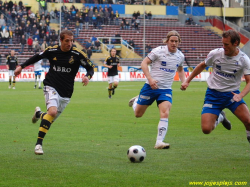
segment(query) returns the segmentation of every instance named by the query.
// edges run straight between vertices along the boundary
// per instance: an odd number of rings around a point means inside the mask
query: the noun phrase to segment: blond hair
[[[171,36],[177,36],[178,38],[179,43],[181,43],[181,39],[180,35],[177,31],[173,30],[169,32],[168,33],[166,39],[163,39],[163,43],[164,43],[168,42]]]

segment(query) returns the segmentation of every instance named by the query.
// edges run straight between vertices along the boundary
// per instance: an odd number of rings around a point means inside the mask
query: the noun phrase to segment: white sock
[[[216,128],[218,124],[224,120],[224,118],[222,114],[219,114],[219,116],[215,123],[214,127]]]
[[[160,120],[158,124],[158,130],[156,144],[162,142],[163,142],[163,141],[165,138],[166,132],[167,134],[168,126],[168,118],[160,118]]]
[[[134,111],[135,111],[137,104],[138,99],[137,97],[134,101],[133,106],[132,106]]]
[[[39,79],[39,87],[41,87],[41,79]]]

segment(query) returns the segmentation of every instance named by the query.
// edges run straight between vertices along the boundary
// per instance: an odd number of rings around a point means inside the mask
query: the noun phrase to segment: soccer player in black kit
[[[112,48],[110,52],[110,56],[106,58],[106,60],[104,62],[104,67],[107,67],[108,69],[108,84],[109,82],[108,93],[110,99],[111,97],[111,91],[113,96],[115,92],[116,87],[117,88],[119,81],[118,68],[120,65],[119,61],[119,57],[117,56],[116,55],[116,49],[114,48]]]
[[[6,61],[6,65],[8,70],[9,68],[9,87],[8,87],[10,90],[12,82],[12,76],[13,78],[13,87],[11,88],[15,89],[15,80],[14,69],[15,71],[17,64],[18,66],[18,60],[16,56],[15,55],[15,51],[13,50],[11,50],[11,54],[7,56]]]
[[[22,69],[44,58],[48,59],[50,63],[50,67],[48,72],[43,82],[44,86],[44,93],[47,110],[46,113],[41,111],[40,107],[36,107],[34,115],[32,118],[32,122],[35,123],[40,119],[41,119],[37,142],[35,148],[35,154],[39,155],[43,155],[43,151],[42,146],[43,140],[51,125],[58,117],[63,111],[69,102],[73,92],[74,84],[74,80],[80,66],[81,65],[86,69],[87,73],[82,79],[83,86],[87,86],[89,82],[94,73],[94,66],[85,53],[73,46],[73,33],[68,30],[63,30],[60,34],[61,45],[50,46],[44,51],[39,54],[36,54],[20,66],[15,69],[15,76],[21,73]]]

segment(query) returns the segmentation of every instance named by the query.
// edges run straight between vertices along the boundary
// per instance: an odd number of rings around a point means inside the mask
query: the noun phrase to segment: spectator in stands
[[[13,44],[13,34],[12,27],[9,27],[9,44]]]
[[[113,10],[112,6],[113,5],[109,4],[108,11],[110,13],[110,15]]]
[[[115,18],[115,24],[118,25],[119,25],[119,16],[120,18],[118,11],[116,9]]]
[[[188,18],[187,19],[185,22],[186,25],[196,25],[196,23],[194,22],[192,17],[191,16]]]
[[[27,41],[28,47],[28,52],[32,52],[32,49],[33,41],[30,35]]]
[[[105,44],[108,44],[109,42],[109,40],[106,35],[103,36],[107,38],[103,38],[102,42]]]
[[[102,25],[101,27],[102,21],[102,19],[99,13],[96,18],[97,26],[99,30],[102,30]]]
[[[137,19],[137,14],[135,10],[134,13],[133,12],[132,17],[135,17],[133,18]]]
[[[2,15],[1,13],[0,20],[0,27],[1,27],[6,24],[4,17],[3,13]]]
[[[203,0],[200,0],[199,3],[198,7],[199,6],[200,7],[204,7],[204,3]]]
[[[128,41],[128,44],[134,48],[135,46],[135,44],[133,38],[129,38],[131,39]],[[130,47],[129,47],[130,49],[132,48]]]
[[[8,10],[11,11],[13,7],[14,4],[12,0],[9,0],[8,5]]]
[[[41,46],[41,51],[43,51],[49,46],[46,41],[47,40],[44,40]]]
[[[14,8],[13,8],[11,12],[11,16],[12,22],[16,23],[15,22],[16,14],[17,14]]]
[[[85,47],[87,50],[90,46],[91,48],[91,41],[89,40],[88,39],[85,45]]]
[[[124,30],[125,26],[124,20],[122,20],[120,24],[120,30]]]
[[[8,41],[9,37],[9,33],[7,27],[3,28],[5,29],[2,29],[1,33],[2,43],[6,44],[10,42]]]
[[[41,47],[37,39],[35,37],[35,41],[33,43],[34,52],[35,54],[41,51]]]
[[[162,0],[160,0],[159,3],[159,5],[165,5],[164,1]]]
[[[215,0],[210,0],[209,3],[210,7],[215,7]]]
[[[89,22],[89,18],[88,14],[85,14],[85,21],[84,19],[85,23],[85,30],[88,30]]]
[[[95,43],[95,49],[98,51],[102,50],[101,49],[101,44],[99,40],[96,40]]]
[[[93,29],[97,29],[97,23],[95,14],[94,13],[92,19]]]
[[[125,30],[129,30],[130,28],[129,22],[127,21],[126,20],[125,26]]]
[[[92,19],[92,18],[94,14],[92,5],[88,13],[89,20],[89,24],[92,25],[93,24]]]
[[[148,19],[152,19],[152,14],[150,10],[149,13],[146,15],[148,15]]]
[[[109,13],[107,8],[105,8],[104,15],[104,25],[108,25],[109,23]]]
[[[137,19],[135,21],[135,31],[136,29],[138,34],[139,30],[140,21],[141,20]]]
[[[92,55],[92,50],[90,46],[87,50],[87,55],[90,60]]]
[[[198,7],[199,5],[198,1],[196,0],[194,0],[193,5],[193,7]]]
[[[116,16],[112,10],[109,16],[110,21],[110,25],[114,25],[114,21]]]
[[[79,21],[76,21],[75,25],[76,33],[76,34],[77,39],[79,35],[80,25]]]
[[[24,51],[24,49],[26,44],[26,40],[24,35],[23,34],[20,42],[21,46],[21,53],[20,51],[21,55]]]

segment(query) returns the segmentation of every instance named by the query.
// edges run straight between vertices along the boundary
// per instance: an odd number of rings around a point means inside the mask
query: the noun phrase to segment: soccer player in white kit
[[[204,70],[208,66],[213,66],[213,71],[207,81],[208,86],[205,97],[201,118],[201,124],[202,130],[204,134],[208,134],[221,122],[229,131],[231,128],[231,123],[226,119],[225,114],[222,110],[227,107],[238,119],[240,119],[245,126],[248,141],[250,142],[250,113],[248,108],[246,104],[243,99],[250,91],[250,61],[249,57],[238,48],[240,41],[240,36],[238,32],[234,30],[229,30],[222,33],[222,38],[223,48],[220,48],[210,51],[206,59],[197,66],[192,73],[181,86],[181,90],[186,90],[190,83],[193,78]],[[241,83],[241,79],[244,74],[246,85],[240,93],[239,88]]]
[[[176,71],[178,71],[181,82],[184,82],[185,78],[184,69],[183,71],[184,56],[182,52],[178,50],[178,46],[181,41],[180,34],[176,31],[170,31],[167,35],[166,42],[167,46],[160,46],[152,50],[142,62],[141,64],[141,68],[147,79],[146,83],[141,90],[139,96],[132,98],[129,102],[129,106],[133,106],[135,117],[142,117],[148,107],[156,100],[159,109],[160,115],[160,119],[158,125],[158,130],[156,142],[154,148],[157,149],[166,149],[170,148],[170,144],[163,141],[167,132],[168,126],[168,118],[170,109],[172,105],[172,85]],[[148,67],[151,63],[151,73]]]
[[[40,60],[34,64],[35,81],[34,89],[35,87],[36,89],[37,83],[37,79],[38,81],[38,88],[41,89],[42,89],[41,84],[41,73],[43,70],[42,65],[43,59]]]

